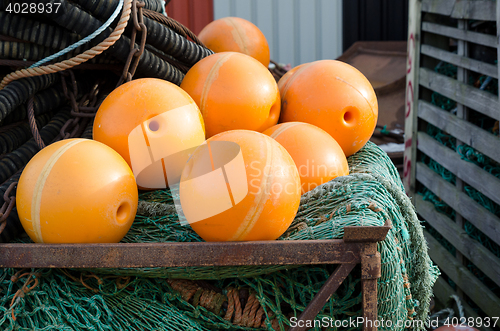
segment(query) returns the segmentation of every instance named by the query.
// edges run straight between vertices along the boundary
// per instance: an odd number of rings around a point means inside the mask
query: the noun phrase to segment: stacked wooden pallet
[[[459,145],[465,145],[477,155],[483,156],[493,165],[500,163],[500,140],[497,129],[500,112],[498,89],[499,66],[500,4],[496,1],[432,0],[410,0],[410,9],[407,72],[404,171],[404,184],[407,191],[412,196],[418,213],[427,223],[426,237],[428,241],[430,256],[439,266],[443,274],[435,286],[435,296],[444,301],[455,291],[462,296],[467,316],[500,316],[500,300],[498,296],[500,284],[500,259],[491,248],[500,246],[500,215],[472,198],[464,188],[472,188],[494,205],[500,205],[500,178],[465,157]],[[425,191],[437,196],[438,201],[447,205],[448,214],[439,212],[433,204],[419,194]],[[430,126],[443,134],[450,143],[448,147],[432,137],[428,130]],[[473,227],[490,245],[484,245],[466,229]],[[435,102],[437,97],[448,100],[453,107],[442,107]],[[454,69],[453,74],[445,75],[440,69],[445,65]],[[439,167],[431,167],[423,160],[432,160]],[[493,123],[493,128],[480,125],[479,119],[484,123]],[[439,174],[436,169],[448,175],[448,180]],[[486,81],[490,82],[490,91],[485,91]],[[452,245],[451,249],[445,249],[443,243]]]

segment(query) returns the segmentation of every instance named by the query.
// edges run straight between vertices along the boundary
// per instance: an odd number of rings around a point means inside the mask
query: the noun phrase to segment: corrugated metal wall
[[[334,59],[342,54],[342,0],[214,0],[214,19],[230,16],[242,17],[256,24],[266,36],[270,47],[271,59],[280,63],[296,65],[321,59]]]

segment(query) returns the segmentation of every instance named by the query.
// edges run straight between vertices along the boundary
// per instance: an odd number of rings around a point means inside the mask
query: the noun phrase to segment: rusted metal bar
[[[296,324],[290,331],[306,330],[306,326],[300,322],[314,319],[357,263],[361,263],[364,331],[376,331],[377,311],[377,280],[381,272],[381,262],[380,255],[377,251],[377,242],[384,240],[391,226],[389,221],[382,227],[344,227],[344,240],[280,241],[171,243],[93,244],[0,244],[0,267],[32,268],[105,268],[218,266],[263,265],[340,264],[303,312]]]
[[[303,312],[296,322],[296,326],[289,329],[289,331],[303,331],[308,329],[306,321],[313,321],[317,315],[342,283],[356,265],[356,263],[346,263],[338,266],[333,274],[328,279]]]
[[[362,279],[362,292],[363,314],[363,331],[376,331],[378,323],[377,294],[377,279]]]
[[[244,242],[153,243],[107,244],[0,244],[0,267],[28,268],[32,267],[83,268],[162,267],[187,266],[223,266],[258,265],[315,264],[328,264],[357,263],[361,262],[360,253],[360,245],[352,243],[345,243],[341,240],[324,240],[304,241],[266,241]]]
[[[352,243],[358,245],[361,251],[362,286],[363,308],[363,318],[362,322],[364,331],[376,331],[378,314],[377,305],[377,280],[381,275],[381,259],[380,254],[377,250],[377,242],[384,240],[391,227],[390,221],[387,221],[385,225],[381,227],[344,227],[344,239],[345,244]],[[341,264],[330,277],[306,308],[294,325],[289,331],[308,330],[307,321],[313,321],[317,315],[353,268],[356,264]]]
[[[377,243],[365,243],[362,249],[361,260],[361,277],[362,285],[363,319],[363,331],[376,331],[378,323],[377,292],[377,280],[381,275],[381,258],[380,254],[377,250]]]
[[[346,242],[356,242],[360,243],[365,242],[378,242],[384,240],[388,232],[392,226],[389,220],[387,220],[384,226],[370,227],[372,226],[344,226],[344,235],[343,240]]]

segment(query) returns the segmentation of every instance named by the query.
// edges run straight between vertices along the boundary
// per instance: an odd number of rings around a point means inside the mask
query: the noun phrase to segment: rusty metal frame
[[[380,254],[377,250],[377,242],[384,240],[391,226],[387,224],[380,227],[344,227],[344,238],[331,240],[289,241],[227,242],[165,243],[129,243],[107,244],[0,244],[0,268],[105,268],[160,267],[216,266],[266,265],[339,264],[336,269],[299,317],[297,324],[305,326],[289,328],[289,331],[306,330],[305,323],[300,322],[314,319],[356,264],[361,264],[362,299],[364,331],[376,331],[375,322],[377,318],[377,279],[381,274],[381,261]]]

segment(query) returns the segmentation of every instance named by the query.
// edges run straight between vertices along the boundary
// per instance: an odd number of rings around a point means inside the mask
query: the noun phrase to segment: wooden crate
[[[418,213],[430,229],[426,233],[431,258],[438,264],[444,276],[439,279],[435,287],[435,295],[444,302],[455,291],[450,284],[456,283],[456,292],[463,297],[467,316],[500,316],[500,299],[491,288],[500,287],[500,257],[465,231],[464,224],[472,224],[492,245],[500,245],[500,214],[492,212],[470,197],[464,189],[472,187],[500,206],[500,179],[477,165],[462,158],[456,149],[447,147],[427,133],[430,125],[442,131],[457,146],[464,144],[471,147],[494,162],[500,163],[500,137],[477,125],[478,116],[484,116],[486,124],[500,120],[500,105],[498,96],[469,84],[480,76],[493,78],[494,84],[500,75],[498,61],[500,57],[499,47],[500,25],[500,1],[434,0],[410,0],[406,93],[405,126],[404,184],[408,194],[412,196]],[[419,193],[425,189],[430,191],[456,215],[451,218],[437,210],[433,203],[424,200]],[[446,111],[432,103],[435,92],[456,102],[456,109]],[[455,182],[448,181],[422,161],[424,155],[446,169]],[[443,65],[456,67],[456,75],[451,77],[435,71]],[[493,27],[493,31],[471,31],[481,25]],[[453,255],[441,243],[448,241],[457,252]],[[471,272],[471,263],[479,272]],[[488,284],[481,280],[489,277]]]

